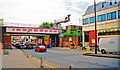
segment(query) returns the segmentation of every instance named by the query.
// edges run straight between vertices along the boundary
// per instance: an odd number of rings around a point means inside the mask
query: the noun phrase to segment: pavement
[[[36,66],[32,63],[30,61],[22,52],[21,50],[17,49],[13,50],[9,50],[8,49],[9,53],[8,55],[2,55],[2,68],[39,68]]]
[[[9,50],[8,49],[9,53],[8,55],[2,55],[2,68],[41,68],[41,62],[40,58],[36,58],[34,57],[29,53],[23,50],[17,49],[11,49],[13,50]],[[50,63],[46,61],[43,61],[42,66],[43,64],[44,68],[52,68],[52,69],[56,68],[60,68],[61,67],[55,64],[51,63]]]
[[[114,54],[101,54],[101,52],[98,52],[98,54],[94,54],[94,50],[91,50],[90,53],[86,52],[86,50],[82,50],[82,47],[78,47],[77,49],[73,49],[66,47],[51,47],[54,49],[58,49],[69,50],[80,51],[84,51],[84,54],[82,55],[90,56],[99,57],[112,58],[120,59],[120,55]]]
[[[100,57],[113,58],[120,59],[120,55],[114,54],[105,54],[97,53],[99,54],[91,53],[86,53],[82,55],[91,56]]]

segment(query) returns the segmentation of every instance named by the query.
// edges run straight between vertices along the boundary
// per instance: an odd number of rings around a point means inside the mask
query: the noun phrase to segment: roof
[[[111,8],[118,6],[120,6],[120,0],[116,5],[115,2],[111,5],[110,4],[110,0],[108,1],[109,0],[101,2],[100,2],[96,4],[96,10],[97,12],[100,11]],[[94,13],[94,5],[92,5],[88,7],[84,15],[83,16]],[[105,7],[103,8],[102,9],[102,4],[105,3]]]

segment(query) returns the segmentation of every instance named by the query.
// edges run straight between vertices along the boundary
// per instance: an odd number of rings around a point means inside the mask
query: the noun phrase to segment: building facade
[[[82,45],[82,36],[73,36],[75,35],[71,36],[70,35],[66,36],[62,37],[64,38],[60,37],[59,41],[60,39],[60,43],[59,46],[67,47],[70,47],[71,42],[72,43],[77,47]],[[71,33],[71,31],[75,31],[79,30],[82,31],[82,26],[72,25],[68,25],[67,27],[66,25],[66,30],[65,30],[62,32]],[[67,43],[67,46],[66,45]]]
[[[97,26],[96,24],[97,30],[97,44],[99,43],[99,39],[105,37],[116,37],[120,35],[120,7],[119,9],[120,5],[120,1],[118,0],[110,0],[108,1],[108,0],[106,1],[97,3],[96,6],[96,18],[97,16],[96,20],[97,24],[96,22]],[[90,6],[89,6],[86,11],[84,15],[82,17],[82,24],[83,22],[82,29],[82,34],[83,40],[82,38],[83,43],[83,47],[85,47],[91,45],[95,45],[95,25],[94,10],[94,5]]]

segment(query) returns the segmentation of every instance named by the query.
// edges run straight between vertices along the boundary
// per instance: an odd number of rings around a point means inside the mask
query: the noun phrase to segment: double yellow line
[[[45,63],[43,64],[51,68],[56,68],[52,66]],[[33,58],[39,62],[42,62],[40,60],[34,57]]]

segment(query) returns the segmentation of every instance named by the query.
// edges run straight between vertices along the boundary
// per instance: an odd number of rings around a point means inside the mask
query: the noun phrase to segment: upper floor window
[[[116,10],[115,12],[107,13],[107,20],[117,19],[116,18]]]
[[[88,24],[88,18],[84,19],[83,20],[83,25]]]
[[[95,23],[95,17],[90,17],[90,23]]]
[[[118,18],[120,18],[120,9],[118,12]]]
[[[110,5],[114,4],[113,3],[113,0],[110,0]]]
[[[106,3],[107,2],[103,2],[102,4],[102,8],[104,8]]]
[[[117,4],[117,0],[115,0],[115,4]]]
[[[101,15],[99,15],[97,21],[98,19],[98,23],[99,22],[105,21],[105,14]]]

